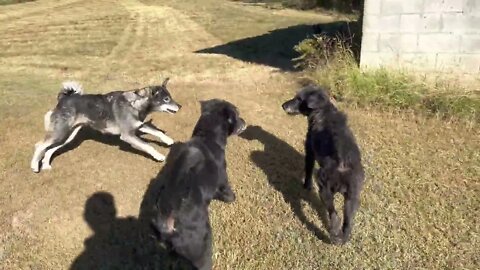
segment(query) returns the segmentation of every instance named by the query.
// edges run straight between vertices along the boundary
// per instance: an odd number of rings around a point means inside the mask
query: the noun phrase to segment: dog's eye
[[[168,103],[169,101],[170,103],[171,98],[167,96],[167,97],[164,98],[163,101]]]

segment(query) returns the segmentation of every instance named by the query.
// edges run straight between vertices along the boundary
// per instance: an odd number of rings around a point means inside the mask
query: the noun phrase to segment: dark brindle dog
[[[202,103],[201,115],[194,129],[192,139],[182,144],[176,144],[169,154],[164,168],[156,181],[163,181],[159,192],[157,204],[158,211],[153,225],[160,239],[180,255],[192,263],[195,268],[204,270],[212,268],[212,235],[208,210],[210,202],[215,199],[225,202],[231,202],[235,201],[235,196],[229,184],[226,170],[225,149],[228,136],[240,134],[246,126],[245,122],[239,115],[237,108],[228,102],[220,100],[210,100]]]
[[[353,134],[347,125],[347,119],[344,113],[340,112],[329,100],[327,93],[323,90],[314,86],[306,86],[295,97],[281,105],[288,114],[301,114],[308,117],[308,128],[305,145],[305,175],[304,188],[312,189],[312,173],[315,160],[319,163],[318,180],[320,195],[327,208],[329,219],[329,232],[332,243],[344,243],[348,241],[352,230],[353,218],[358,207],[360,194],[364,180],[364,172],[361,162],[361,155]],[[334,206],[334,195],[338,192],[344,195],[344,211],[343,224],[340,233],[338,216]]]
[[[47,133],[44,140],[36,144],[34,153],[31,163],[31,169],[35,172],[39,172],[40,160],[42,160],[42,170],[51,168],[50,161],[54,152],[74,139],[79,130],[84,126],[88,126],[103,133],[119,135],[121,139],[135,148],[150,154],[156,161],[162,161],[166,158],[137,136],[137,131],[153,135],[161,139],[166,145],[172,145],[174,141],[152,124],[144,122],[147,115],[155,111],[175,113],[182,107],[173,100],[166,86],[168,78],[161,85],[151,86],[129,91],[117,91],[104,94],[83,94],[83,90],[77,82],[66,82],[57,97],[58,101],[57,106],[53,110],[46,113],[44,119]]]

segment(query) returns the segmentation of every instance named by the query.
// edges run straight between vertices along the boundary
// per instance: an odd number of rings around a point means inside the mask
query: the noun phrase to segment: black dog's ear
[[[328,95],[324,92],[323,91],[319,91],[312,94],[307,97],[307,104],[308,108],[313,109],[317,109],[323,107],[327,104],[329,99]]]
[[[205,101],[199,101],[202,114],[204,112],[205,112],[207,104],[207,102]]]
[[[166,87],[168,82],[170,79],[168,76],[164,81],[163,80],[162,87],[166,88],[164,87]]]

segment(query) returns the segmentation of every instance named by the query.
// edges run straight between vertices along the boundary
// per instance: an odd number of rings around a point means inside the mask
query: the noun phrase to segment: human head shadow
[[[75,138],[70,142],[63,147],[57,150],[52,156],[51,162],[57,157],[63,154],[73,150],[80,146],[83,142],[91,140],[104,144],[112,146],[118,146],[120,150],[143,156],[143,157],[156,161],[151,156],[144,152],[136,149],[127,143],[121,140],[120,136],[116,135],[104,134],[100,132],[87,127],[85,127],[80,130]],[[154,143],[162,147],[167,147],[167,145],[163,143],[156,140],[151,140],[144,138],[142,138],[145,142],[150,143]]]
[[[284,199],[290,206],[292,210],[301,222],[323,242],[329,243],[329,237],[311,221],[307,217],[302,208],[302,201],[307,202],[318,214],[326,228],[327,223],[325,208],[318,195],[304,190],[300,180],[303,173],[304,156],[291,146],[271,133],[258,126],[250,126],[239,136],[248,140],[257,140],[264,145],[264,151],[255,151],[251,153],[251,159],[267,176],[269,184],[282,193]]]
[[[105,192],[97,192],[88,198],[85,205],[84,215],[84,219],[93,231],[93,235],[87,238],[84,243],[84,250],[73,262],[70,268],[72,270],[102,269],[180,269],[174,266],[174,256],[163,247],[157,243],[149,233],[149,228],[146,227],[134,217],[119,218],[117,215],[113,196],[109,193]]]
[[[314,33],[311,25],[302,24],[273,30],[258,36],[245,38],[220,45],[195,51],[195,53],[214,54],[222,54],[246,62],[253,62],[259,64],[266,65],[281,69],[283,71],[294,71],[298,70],[292,61],[292,59],[300,55],[292,48],[306,38]]]

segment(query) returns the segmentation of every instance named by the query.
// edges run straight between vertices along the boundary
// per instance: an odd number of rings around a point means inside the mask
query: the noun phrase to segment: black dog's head
[[[162,112],[175,113],[181,108],[181,105],[174,101],[167,88],[167,84],[170,78],[166,78],[162,84],[163,85],[150,86],[149,88],[151,91],[151,96],[150,105],[153,110]]]
[[[209,115],[209,114],[217,116],[219,121],[225,120],[225,122],[227,125],[227,131],[228,135],[237,135],[243,132],[246,128],[246,122],[239,116],[239,112],[237,108],[232,104],[226,101],[217,99],[211,99],[213,100],[201,101],[201,112],[202,116]]]
[[[303,88],[297,93],[293,99],[289,100],[282,104],[284,111],[291,115],[302,114],[307,116],[313,111],[321,110],[330,103],[328,95],[326,91],[316,86],[308,86]]]

